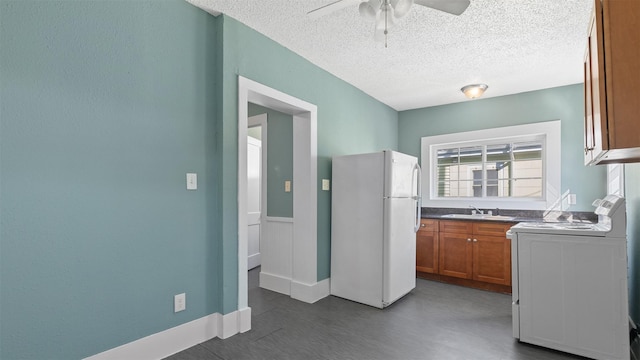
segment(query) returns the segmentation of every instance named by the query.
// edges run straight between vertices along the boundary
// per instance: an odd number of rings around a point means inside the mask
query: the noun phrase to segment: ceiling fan
[[[374,38],[378,41],[385,40],[385,47],[387,46],[386,39],[388,33],[388,29],[392,27],[396,21],[408,13],[412,5],[415,4],[431,8],[451,14],[458,15],[462,14],[470,4],[470,0],[370,0],[366,1],[358,0],[338,0],[308,12],[307,15],[315,19],[339,10],[359,3],[359,12],[362,17],[366,19],[375,21],[375,27]]]

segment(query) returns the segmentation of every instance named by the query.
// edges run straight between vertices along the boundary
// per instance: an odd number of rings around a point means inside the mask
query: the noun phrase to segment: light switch
[[[174,296],[174,312],[178,312],[183,311],[186,309],[186,293],[182,293]]]
[[[188,173],[186,174],[187,190],[196,190],[197,188],[197,174],[195,173]]]
[[[322,179],[322,190],[325,191],[329,191],[330,189],[330,180],[328,179]]]
[[[285,192],[291,192],[291,181],[287,180],[286,182],[285,180]]]

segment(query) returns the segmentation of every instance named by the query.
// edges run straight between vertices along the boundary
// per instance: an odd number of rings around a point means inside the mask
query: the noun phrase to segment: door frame
[[[317,282],[317,193],[318,189],[317,170],[317,106],[241,76],[238,76],[238,310],[248,309],[247,226],[246,200],[247,176],[246,172],[248,112],[248,103],[252,103],[279,111],[293,116],[293,227],[291,297],[307,302],[314,302],[329,295],[328,281]]]

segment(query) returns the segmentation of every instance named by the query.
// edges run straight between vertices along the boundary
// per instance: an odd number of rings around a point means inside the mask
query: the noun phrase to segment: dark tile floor
[[[314,304],[307,304],[258,287],[258,267],[249,273],[249,305],[252,309],[252,330],[224,340],[216,338],[200,344],[167,358],[173,360],[209,359],[214,360],[259,359],[297,359],[304,360],[327,359],[368,359],[373,360],[410,359],[459,360],[464,359],[483,360],[518,359],[527,360],[583,359],[571,355],[517,342],[511,335],[511,296],[418,279],[416,288],[411,293],[384,310],[374,308],[332,296],[323,299]]]

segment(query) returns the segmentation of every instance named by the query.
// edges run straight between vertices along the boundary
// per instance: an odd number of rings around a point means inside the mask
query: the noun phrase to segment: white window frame
[[[423,198],[423,207],[439,207],[462,208],[473,206],[480,208],[488,208],[544,210],[551,206],[561,194],[561,124],[560,120],[496,128],[424,137],[421,140],[421,163],[424,174],[422,178]],[[437,196],[437,185],[434,180],[437,164],[437,149],[448,146],[455,147],[465,144],[464,146],[482,145],[502,141],[511,142],[515,138],[520,141],[543,137],[543,196],[538,198],[505,198],[485,197],[481,198],[469,197],[461,197],[443,198]]]

